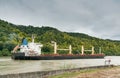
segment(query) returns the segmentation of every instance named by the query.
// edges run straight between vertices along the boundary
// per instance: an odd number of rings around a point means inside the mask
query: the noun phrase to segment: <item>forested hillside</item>
[[[103,53],[105,53],[107,55],[120,55],[120,41],[110,40],[106,40],[93,37],[90,36],[86,34],[80,33],[63,32],[55,28],[43,26],[41,27],[27,26],[11,24],[11,23],[1,20],[0,21],[0,55],[2,56],[6,56],[11,54],[11,52],[10,52],[13,48],[14,47],[18,44],[21,44],[21,40],[24,36],[29,41],[31,41],[31,35],[34,34],[36,38],[35,39],[36,42],[39,42],[43,44],[45,46],[42,48],[42,52],[45,53],[52,53],[53,51],[53,46],[51,45],[51,41],[56,41],[58,45],[59,48],[69,48],[67,47],[71,44],[72,45],[73,53],[81,53],[81,45],[84,45],[85,47],[85,49],[90,49],[93,45],[95,48],[96,54],[99,50],[99,47],[101,47]],[[59,53],[68,53],[63,51],[62,51]]]

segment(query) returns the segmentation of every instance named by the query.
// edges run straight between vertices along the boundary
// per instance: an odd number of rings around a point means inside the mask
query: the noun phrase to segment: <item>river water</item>
[[[111,63],[109,64],[120,65],[120,56],[106,56],[105,58],[101,59],[77,59],[61,60],[13,60],[9,57],[0,57],[0,75],[3,74],[7,74],[20,73],[29,72],[40,71],[55,70],[60,69],[75,68],[83,67],[94,66],[105,65],[105,61],[106,59],[110,59],[111,61]]]

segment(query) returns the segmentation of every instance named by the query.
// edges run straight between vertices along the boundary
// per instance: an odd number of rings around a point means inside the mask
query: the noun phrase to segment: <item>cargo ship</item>
[[[72,54],[72,46],[70,45],[68,49],[60,49],[57,47],[57,43],[53,41],[52,40],[52,44],[54,44],[54,53],[52,54],[42,54],[41,52],[41,48],[44,46],[40,43],[36,43],[34,42],[34,38],[32,35],[32,42],[28,43],[26,39],[24,37],[22,40],[22,44],[20,46],[18,45],[13,49],[11,58],[15,60],[54,60],[69,59],[92,59],[99,58],[103,58],[106,56],[102,53],[101,52],[100,50],[99,54],[95,54],[94,49],[94,48],[93,46],[91,50],[85,50],[83,45],[81,48],[81,54]],[[59,50],[67,50],[70,52],[67,54],[58,54],[57,51]],[[92,53],[90,54],[85,54],[85,51],[89,51]],[[19,48],[19,52],[18,50]]]

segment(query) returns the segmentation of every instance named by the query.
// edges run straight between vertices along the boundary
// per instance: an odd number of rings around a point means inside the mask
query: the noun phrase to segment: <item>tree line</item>
[[[51,43],[51,41],[56,41],[58,45],[59,48],[68,48],[69,45],[72,45],[72,52],[75,54],[81,53],[81,46],[84,45],[85,47],[85,49],[91,49],[92,46],[96,47],[95,48],[95,52],[97,53],[99,52],[99,48],[101,48],[102,52],[107,55],[120,55],[120,41],[106,39],[102,39],[90,36],[86,34],[80,33],[67,32],[63,32],[55,28],[49,27],[48,26],[36,27],[30,25],[28,26],[21,25],[17,25],[10,23],[6,21],[0,20],[0,56],[7,56],[11,55],[11,52],[14,47],[18,44],[21,44],[21,41],[23,37],[27,37],[26,38],[30,43],[31,39],[31,35],[34,34],[36,38],[35,37],[35,41],[43,44],[42,53],[46,54],[53,53],[53,47]],[[68,53],[65,51],[59,51],[59,53],[63,53],[61,54]],[[90,52],[85,52],[88,53]]]

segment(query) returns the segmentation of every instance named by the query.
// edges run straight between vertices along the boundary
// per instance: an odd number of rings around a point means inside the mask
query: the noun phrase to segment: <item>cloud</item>
[[[89,35],[98,37],[102,38],[119,39],[120,41],[119,32],[120,34],[119,28],[120,30],[120,22],[119,24],[120,16],[120,9],[119,11],[120,5],[120,1],[116,0],[75,0],[28,0],[0,0],[0,15],[1,19],[11,22],[15,24],[31,25],[38,26],[51,26],[59,29],[63,31],[73,32],[77,32],[89,34]]]

